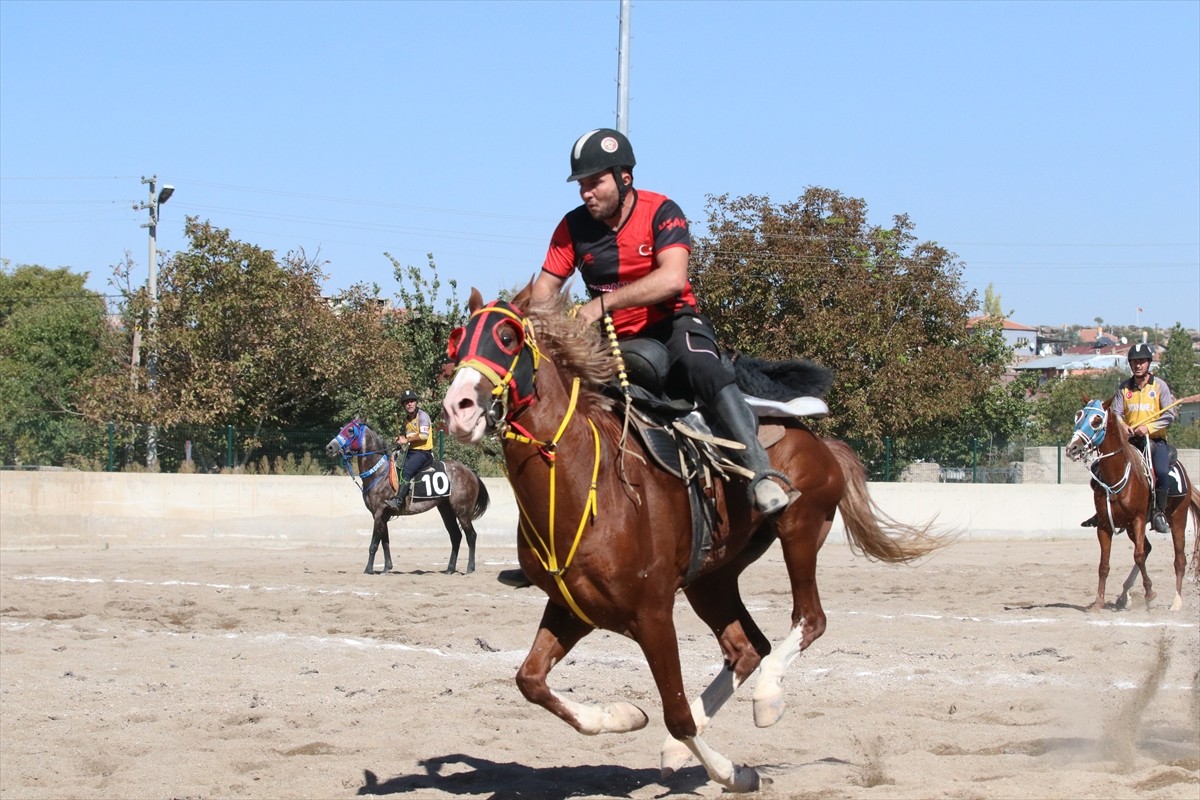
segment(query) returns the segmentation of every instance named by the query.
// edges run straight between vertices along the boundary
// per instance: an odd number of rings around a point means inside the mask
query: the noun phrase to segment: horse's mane
[[[1142,455],[1130,441],[1127,427],[1123,420],[1115,413],[1111,413],[1115,396],[1102,404],[1110,416],[1109,424],[1113,430],[1109,432],[1115,434],[1119,446],[1119,450],[1128,462],[1135,465],[1141,463]]]
[[[363,425],[363,438],[362,447],[365,452],[373,451],[375,452],[386,453],[387,449],[387,445],[384,438],[370,427],[366,419],[360,417],[359,420]]]
[[[568,316],[569,298],[565,292],[543,301],[527,303],[527,315],[533,326],[537,343],[545,358],[551,360],[568,381],[576,377],[581,381],[581,402],[588,407],[608,409],[612,407],[612,400],[601,393],[601,388],[617,375],[617,363],[608,344],[602,337],[596,326],[586,324],[576,318]]]

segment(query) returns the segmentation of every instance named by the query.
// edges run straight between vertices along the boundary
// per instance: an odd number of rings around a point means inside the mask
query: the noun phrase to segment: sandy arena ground
[[[441,575],[449,546],[435,540],[412,543],[395,533],[396,574],[364,576],[365,553],[354,549],[193,549],[3,552],[0,562],[0,798],[344,798],[358,796],[509,799],[719,797],[723,792],[694,765],[666,780],[659,776],[658,755],[665,731],[653,682],[635,645],[608,633],[593,633],[551,675],[553,687],[591,703],[628,699],[648,711],[648,728],[626,736],[585,737],[521,698],[512,678],[532,638],[545,598],[535,589],[513,590],[495,582],[497,570],[515,565],[515,548],[482,548],[476,574]],[[1094,595],[1098,549],[1093,535],[1082,531],[1075,540],[961,541],[915,567],[873,564],[835,541],[823,549],[819,577],[830,628],[793,666],[784,684],[789,710],[774,728],[755,728],[747,685],[708,729],[708,742],[737,762],[757,765],[771,781],[759,798],[1200,798],[1200,597],[1189,573],[1183,613],[1170,614],[1172,578],[1166,537],[1156,536],[1151,565],[1159,600],[1147,610],[1138,584],[1129,610],[1082,613]],[[785,633],[791,601],[777,547],[747,573],[743,590],[765,631],[776,641]],[[677,609],[686,682],[694,695],[720,667],[717,646],[684,604]],[[1115,547],[1110,599],[1131,562],[1131,546],[1125,538]]]

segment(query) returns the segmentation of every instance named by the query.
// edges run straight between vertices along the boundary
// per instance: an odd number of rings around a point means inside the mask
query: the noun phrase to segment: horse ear
[[[511,303],[520,309],[529,309],[530,303],[533,293],[534,278],[531,278],[528,284],[522,289],[512,298]]]
[[[483,304],[483,297],[477,288],[472,287],[468,302],[468,309],[472,314],[478,310]]]

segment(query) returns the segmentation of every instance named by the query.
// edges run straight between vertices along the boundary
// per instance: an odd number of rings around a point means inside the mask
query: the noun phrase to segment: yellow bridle
[[[557,486],[556,482],[557,446],[577,408],[581,379],[574,377],[567,411],[554,436],[548,443],[519,432],[521,427],[507,418],[509,391],[521,355],[527,347],[533,360],[534,377],[542,359],[529,320],[506,308],[499,306],[488,306],[476,310],[471,318],[489,313],[497,313],[509,318],[521,328],[524,340],[502,375],[485,360],[470,355],[459,362],[458,369],[467,366],[478,371],[493,382],[492,398],[501,405],[501,412],[495,416],[502,427],[502,440],[534,445],[549,463],[549,491],[548,530],[545,539],[540,535],[528,511],[521,503],[519,495],[514,493],[521,516],[520,532],[548,574],[552,576],[563,598],[573,613],[584,622],[595,627],[595,623],[583,612],[568,590],[564,575],[572,562],[582,538],[582,534],[589,518],[595,521],[597,484],[601,454],[599,431],[591,420],[587,420],[592,431],[594,444],[594,461],[588,496],[571,546],[564,560],[559,565],[555,532]]]
[[[568,409],[554,437],[547,443],[513,432],[511,426],[506,429],[504,435],[505,439],[534,445],[549,462],[549,487],[548,531],[545,540],[539,535],[531,517],[517,495],[517,502],[522,518],[521,533],[541,563],[546,572],[553,577],[564,599],[574,614],[586,623],[595,627],[595,623],[581,610],[569,592],[563,576],[573,560],[589,517],[595,521],[597,484],[601,455],[601,445],[598,430],[592,420],[587,421],[592,431],[594,443],[594,463],[588,495],[572,544],[561,566],[558,564],[555,534],[557,445],[577,407],[580,380],[577,376],[573,381]]]

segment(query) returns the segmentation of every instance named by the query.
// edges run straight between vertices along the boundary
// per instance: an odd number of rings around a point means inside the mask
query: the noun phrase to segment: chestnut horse
[[[472,469],[458,461],[450,460],[443,461],[450,484],[449,496],[423,500],[412,498],[404,511],[397,512],[386,504],[395,493],[390,483],[391,460],[385,441],[364,422],[356,417],[345,425],[326,446],[326,454],[331,458],[341,456],[347,471],[352,474],[349,461],[357,456],[360,471],[356,481],[360,483],[364,503],[373,516],[373,531],[365,574],[374,574],[374,564],[378,548],[382,544],[384,555],[384,573],[393,570],[388,524],[391,517],[415,515],[437,507],[449,535],[452,548],[445,574],[456,572],[458,553],[465,532],[468,548],[467,574],[475,570],[476,532],[471,524],[487,510],[490,501],[486,486]]]
[[[1094,456],[1098,462],[1092,481],[1101,555],[1099,564],[1097,596],[1088,611],[1102,610],[1105,606],[1105,588],[1109,571],[1110,553],[1114,532],[1124,529],[1134,545],[1134,564],[1114,605],[1124,609],[1128,602],[1128,594],[1140,570],[1148,608],[1155,595],[1145,562],[1153,547],[1146,536],[1146,524],[1150,513],[1151,477],[1146,460],[1129,441],[1129,428],[1117,414],[1110,413],[1111,401],[1089,400],[1076,415],[1076,425],[1066,450],[1068,457],[1078,462]],[[1187,559],[1185,551],[1185,532],[1189,508],[1195,524],[1200,528],[1200,491],[1192,484],[1182,464],[1174,463],[1171,470],[1179,470],[1185,494],[1168,499],[1166,514],[1174,548],[1175,598],[1169,610],[1178,612],[1182,607],[1182,588]]]
[[[548,673],[595,627],[626,635],[639,644],[656,683],[669,736],[662,752],[663,773],[668,776],[694,755],[712,779],[735,793],[755,790],[761,781],[755,767],[737,765],[710,747],[700,735],[716,711],[757,668],[762,670],[754,692],[754,716],[759,727],[773,724],[783,715],[782,673],[826,628],[816,580],[817,555],[840,509],[853,549],[886,562],[910,562],[946,543],[925,527],[904,526],[881,514],[868,495],[864,467],[846,443],[819,438],[794,418],[785,423],[782,439],[768,449],[773,468],[787,475],[800,497],[770,521],[753,509],[744,477],[711,488],[715,505],[711,547],[692,582],[686,582],[692,550],[692,517],[687,490],[681,480],[652,465],[636,435],[623,436],[623,419],[599,389],[616,374],[616,358],[595,329],[565,315],[565,297],[531,307],[528,287],[509,303],[498,300],[484,306],[478,291],[470,293],[468,324],[451,335],[450,354],[457,370],[443,404],[448,431],[463,443],[479,443],[487,433],[498,433],[520,516],[517,554],[523,571],[548,597],[534,642],[515,679],[522,695],[585,734],[634,731],[648,724],[645,711],[623,700],[599,708],[568,697],[547,686]],[[779,539],[789,575],[793,602],[791,631],[774,651],[742,602],[738,576]],[[695,612],[715,633],[726,667],[690,706],[685,693],[673,614],[676,593],[682,590]]]

